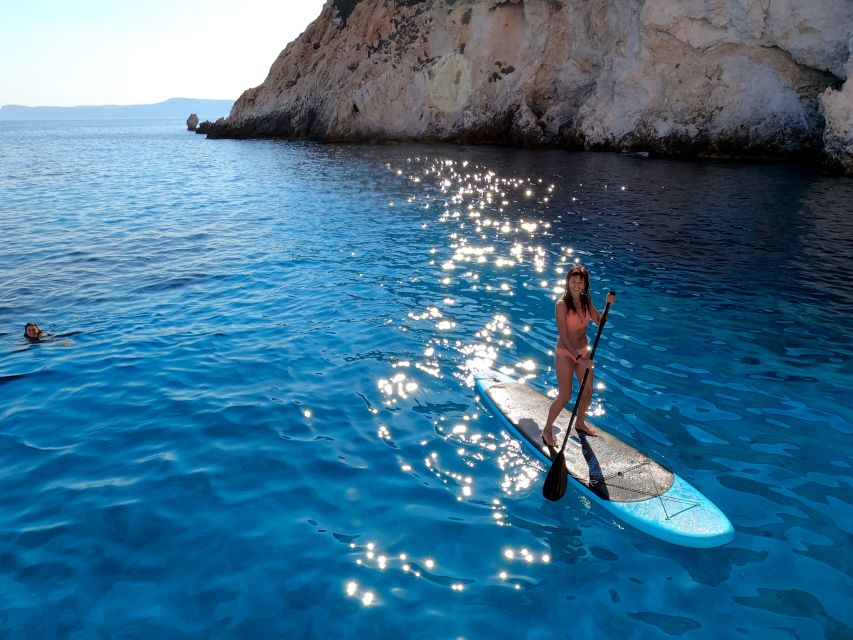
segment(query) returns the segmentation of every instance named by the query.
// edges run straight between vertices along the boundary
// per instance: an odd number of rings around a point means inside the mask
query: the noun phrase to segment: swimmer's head
[[[34,323],[30,322],[25,325],[24,334],[25,337],[32,340],[38,339],[41,333],[42,333],[38,326]]]

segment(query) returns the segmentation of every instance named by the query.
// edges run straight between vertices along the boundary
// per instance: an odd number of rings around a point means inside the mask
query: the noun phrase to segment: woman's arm
[[[592,303],[592,300],[590,300],[591,318],[596,325],[600,324],[601,315],[597,310]],[[606,298],[606,304],[611,304],[611,305],[615,303],[615,293],[611,291],[608,294]]]
[[[593,322],[598,325],[600,321],[600,314],[594,305],[590,298],[590,315]]]

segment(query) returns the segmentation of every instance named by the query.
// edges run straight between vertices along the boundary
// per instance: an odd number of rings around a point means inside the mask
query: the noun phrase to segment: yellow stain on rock
[[[454,112],[458,111],[467,105],[471,94],[471,75],[468,63],[462,55],[455,53],[444,57],[437,61],[430,71],[429,78],[429,86],[432,103],[439,109],[445,112]]]

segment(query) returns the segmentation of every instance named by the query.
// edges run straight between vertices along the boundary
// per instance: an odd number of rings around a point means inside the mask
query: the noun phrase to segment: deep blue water
[[[586,638],[844,638],[852,635],[853,419],[850,400],[853,333],[853,181],[791,166],[686,162],[502,148],[326,145],[264,141],[210,141],[182,130],[182,122],[0,122],[0,638]],[[571,489],[558,504],[540,498],[544,471],[478,405],[469,374],[473,366],[491,361],[552,392],[553,305],[567,265],[577,258],[591,269],[597,306],[609,287],[619,292],[597,354],[596,421],[677,471],[721,508],[736,526],[735,540],[723,549],[695,550],[670,545],[618,524]],[[20,336],[26,321],[37,321],[53,338],[33,345]]]

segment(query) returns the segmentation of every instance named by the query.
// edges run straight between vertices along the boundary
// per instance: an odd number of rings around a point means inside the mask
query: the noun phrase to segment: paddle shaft
[[[588,367],[585,371],[570,420],[569,425],[558,453],[558,455],[563,453],[573,426],[576,420],[577,413],[582,396],[592,367]],[[597,332],[589,359],[593,360],[609,311],[611,303],[607,302],[601,316]]]

